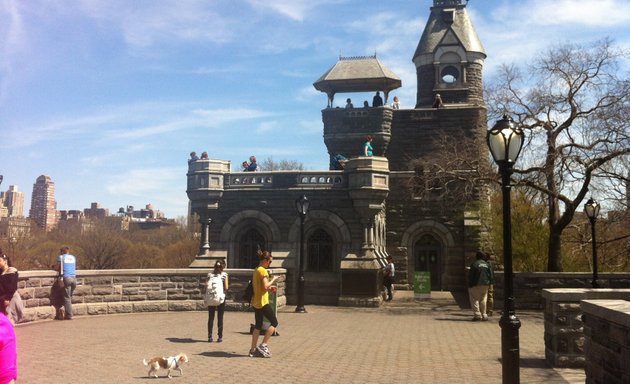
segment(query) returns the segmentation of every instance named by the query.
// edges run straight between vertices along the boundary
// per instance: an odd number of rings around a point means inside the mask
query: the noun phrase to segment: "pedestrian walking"
[[[393,298],[392,286],[393,284],[395,273],[395,268],[392,256],[387,256],[387,265],[383,269],[383,284],[387,291],[387,301],[391,301]]]
[[[494,269],[495,257],[487,252],[485,260],[488,264],[490,268],[491,274],[491,280],[488,291],[487,298],[486,312],[488,316],[493,316],[494,302],[494,283],[495,285],[494,276]]]
[[[253,297],[250,304],[254,307],[255,321],[255,325],[252,334],[251,346],[249,353],[249,357],[259,356],[270,358],[272,355],[268,347],[269,340],[278,325],[277,317],[269,303],[269,291],[277,292],[277,287],[273,286],[278,277],[274,276],[270,281],[268,269],[273,259],[271,253],[267,251],[258,251],[259,265],[254,272],[252,277],[253,293]],[[257,345],[263,324],[263,316],[271,323],[265,333],[261,344]]]
[[[476,256],[476,260],[471,264],[468,277],[469,297],[474,316],[472,320],[475,321],[488,321],[488,316],[486,312],[487,296],[489,286],[493,281],[493,276],[492,271],[489,265],[485,260],[485,255],[482,251],[477,251]]]
[[[213,342],[213,328],[215,316],[217,312],[217,326],[218,330],[217,339],[219,343],[223,341],[223,331],[226,293],[229,286],[228,274],[224,270],[224,264],[219,260],[215,263],[213,272],[208,274],[208,278],[206,292],[205,301],[208,308],[208,320],[207,324],[208,334],[208,342]]]

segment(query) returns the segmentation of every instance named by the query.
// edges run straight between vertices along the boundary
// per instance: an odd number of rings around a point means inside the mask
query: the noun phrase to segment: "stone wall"
[[[544,289],[542,295],[545,301],[545,330],[544,334],[545,348],[545,356],[547,363],[551,366],[561,368],[583,368],[585,364],[584,344],[585,340],[584,324],[580,304],[582,300],[603,299],[619,299],[626,300],[630,299],[630,289],[594,289],[572,288],[557,288],[555,289]]]
[[[587,384],[615,384],[630,383],[630,366],[628,362],[630,358],[630,303],[625,300],[586,300],[581,302],[581,309],[584,314],[584,325],[586,364],[585,371]]]
[[[142,312],[187,311],[198,311],[206,309],[203,299],[206,278],[211,269],[135,269],[133,270],[78,270],[77,275],[77,287],[73,296],[73,311],[76,316]],[[56,275],[55,271],[20,271],[19,276],[18,291],[22,298],[25,308],[25,315],[21,322],[27,322],[54,318],[55,311],[50,302],[51,287]],[[253,270],[241,269],[228,269],[229,279],[229,288],[227,295],[226,310],[248,310],[250,306],[242,301],[241,297]],[[269,270],[274,275],[278,275],[278,307],[286,305],[286,269],[279,268]]]
[[[543,289],[560,288],[578,288],[591,289],[592,273],[570,272],[532,272],[530,273],[514,273],[514,292],[516,309],[524,309],[541,310],[545,309],[545,301],[542,295]],[[601,288],[612,288],[617,289],[626,288],[630,288],[630,273],[600,273],[598,276],[598,283]],[[495,271],[495,277],[496,281],[495,288],[495,309],[501,309],[503,305],[503,287],[504,279],[502,271]]]

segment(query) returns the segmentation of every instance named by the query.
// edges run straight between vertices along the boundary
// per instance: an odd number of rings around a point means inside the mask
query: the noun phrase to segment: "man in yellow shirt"
[[[278,324],[277,318],[273,310],[269,304],[269,296],[268,291],[276,291],[278,287],[272,286],[278,277],[276,276],[269,280],[269,274],[267,270],[272,262],[272,256],[270,252],[266,251],[258,251],[259,261],[259,265],[253,274],[252,283],[254,292],[251,303],[254,308],[255,316],[255,327],[252,334],[252,341],[249,356],[254,357],[257,353],[262,356],[268,358],[272,356],[267,344],[274,331]],[[257,346],[257,344],[263,324],[263,317],[267,318],[271,324],[267,329],[264,335],[262,343]]]

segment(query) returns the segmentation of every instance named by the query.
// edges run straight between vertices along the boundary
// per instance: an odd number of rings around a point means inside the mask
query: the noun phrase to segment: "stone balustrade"
[[[211,269],[131,269],[127,270],[78,270],[77,275],[77,287],[73,296],[73,311],[76,316],[144,312],[185,311],[195,311],[206,310],[203,299],[206,278]],[[56,315],[50,301],[50,291],[56,275],[55,271],[20,271],[19,276],[18,291],[24,303],[25,309],[23,322],[51,319]],[[252,270],[244,269],[228,269],[229,279],[229,289],[226,296],[226,310],[249,310],[249,305],[240,298],[252,274]],[[278,280],[278,295],[277,302],[279,307],[286,305],[286,270],[281,268],[270,269],[271,274],[281,276]]]
[[[630,358],[630,302],[623,300],[583,300],[580,307],[583,313],[584,323],[586,367],[585,365],[586,384],[615,384],[630,383],[630,367],[628,363]]]

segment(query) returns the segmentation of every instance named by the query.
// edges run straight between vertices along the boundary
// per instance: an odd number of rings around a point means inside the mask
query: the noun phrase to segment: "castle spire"
[[[445,104],[470,104],[483,105],[481,74],[483,64],[486,54],[467,12],[466,8],[467,0],[434,0],[430,16],[412,60],[416,66],[418,87],[416,107],[431,107],[438,92]]]

